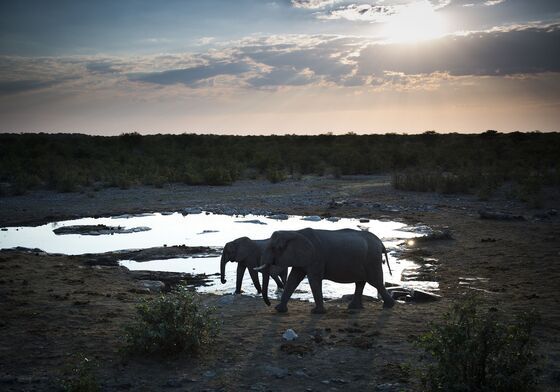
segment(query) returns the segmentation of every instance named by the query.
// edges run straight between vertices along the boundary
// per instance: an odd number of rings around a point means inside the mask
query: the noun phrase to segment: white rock
[[[301,220],[315,222],[321,221],[322,218],[318,216],[314,215],[315,216],[308,216],[301,218]]]
[[[294,340],[298,338],[298,336],[294,330],[292,329],[287,329],[282,336],[284,340],[290,341]]]

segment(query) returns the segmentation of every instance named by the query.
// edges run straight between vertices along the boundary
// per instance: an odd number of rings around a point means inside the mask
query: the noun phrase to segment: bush
[[[77,365],[73,366],[69,371],[70,375],[60,381],[61,390],[68,392],[99,392],[101,389],[94,372],[94,363],[84,356],[80,355]]]
[[[271,182],[272,183],[276,183],[284,181],[288,178],[286,174],[283,170],[275,169],[271,169],[267,170],[266,175],[267,180]]]
[[[535,367],[538,358],[534,352],[535,342],[531,333],[537,318],[533,315],[521,315],[513,322],[506,322],[501,314],[495,310],[481,311],[478,298],[470,297],[454,305],[449,312],[444,315],[444,321],[439,324],[432,324],[431,330],[417,339],[417,345],[425,350],[434,362],[422,373],[422,383],[426,391],[466,391],[473,392],[494,391],[498,392],[515,391],[533,391],[537,380],[538,371]]]
[[[212,317],[212,309],[204,308],[198,303],[193,294],[183,287],[178,287],[177,290],[150,300],[146,300],[137,306],[137,318],[133,323],[125,328],[125,352],[134,353],[154,353],[164,355],[171,355],[183,352],[189,352],[196,353],[203,347],[212,343],[218,332],[218,321]]]

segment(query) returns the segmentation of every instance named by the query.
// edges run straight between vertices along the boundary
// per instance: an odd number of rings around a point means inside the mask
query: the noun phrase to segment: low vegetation
[[[191,353],[196,353],[213,342],[218,332],[218,322],[212,315],[212,309],[203,307],[197,300],[194,294],[183,287],[179,286],[176,290],[153,299],[142,302],[137,308],[137,318],[125,328],[125,339],[124,352],[130,354],[156,354],[164,356],[174,355],[182,352]]]
[[[95,373],[95,369],[97,366],[94,362],[83,355],[79,355],[75,364],[65,373],[67,373],[60,382],[60,390],[67,392],[97,392],[101,391],[101,387],[98,381]]]
[[[443,322],[431,325],[431,330],[418,339],[417,345],[424,349],[431,363],[422,374],[422,383],[425,391],[474,392],[512,392],[535,391],[538,373],[538,358],[535,352],[535,342],[532,332],[536,319],[534,315],[521,315],[513,322],[495,309],[483,310],[480,303],[474,296],[455,304],[444,317]]]
[[[343,175],[394,173],[393,184],[398,189],[452,193],[474,193],[485,199],[507,181],[515,184],[515,196],[529,202],[537,201],[540,190],[543,186],[560,184],[559,161],[556,154],[560,149],[560,133],[500,133],[488,131],[482,134],[439,134],[432,132],[416,135],[387,134],[383,135],[327,134],[312,136],[228,136],[185,134],[179,135],[142,135],[131,133],[108,137],[73,134],[0,134],[0,195],[21,194],[32,189],[52,189],[63,192],[114,187],[126,188],[140,184],[161,187],[172,182],[196,185],[227,185],[243,178],[265,178],[274,183],[308,174],[339,177]]]

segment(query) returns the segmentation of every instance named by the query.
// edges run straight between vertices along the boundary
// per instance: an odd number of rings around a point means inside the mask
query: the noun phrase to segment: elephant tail
[[[389,263],[387,251],[384,245],[382,243],[382,251],[384,252],[388,268],[391,276],[392,276],[392,273],[391,268]]]

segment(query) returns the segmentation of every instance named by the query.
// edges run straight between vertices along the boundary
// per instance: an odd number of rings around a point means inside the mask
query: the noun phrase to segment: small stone
[[[298,336],[296,332],[292,329],[287,329],[282,336],[284,340],[291,341],[292,341],[298,338]]]
[[[367,223],[371,221],[367,218],[360,218],[359,221],[361,223]]]
[[[165,283],[161,281],[155,280],[139,280],[138,283],[141,287],[142,288],[147,289],[151,292],[158,293],[165,289]]]
[[[274,366],[266,365],[264,368],[265,372],[279,379],[284,378],[289,374],[288,370],[283,368],[276,367]]]
[[[168,380],[164,385],[165,387],[172,388],[178,388],[182,386],[182,384],[181,380],[171,379],[173,380]]]
[[[388,392],[397,391],[400,389],[401,385],[398,383],[390,384],[392,383],[386,383],[382,384],[378,384],[375,389],[377,391],[386,391]]]
[[[289,216],[286,214],[276,214],[268,216],[269,219],[281,220],[285,220],[289,219]]]
[[[193,215],[202,213],[202,209],[198,207],[193,207],[189,208],[186,208],[182,210],[182,214],[185,215],[193,214]]]
[[[211,370],[204,372],[203,375],[204,377],[209,378],[214,378],[216,376],[216,372]]]

